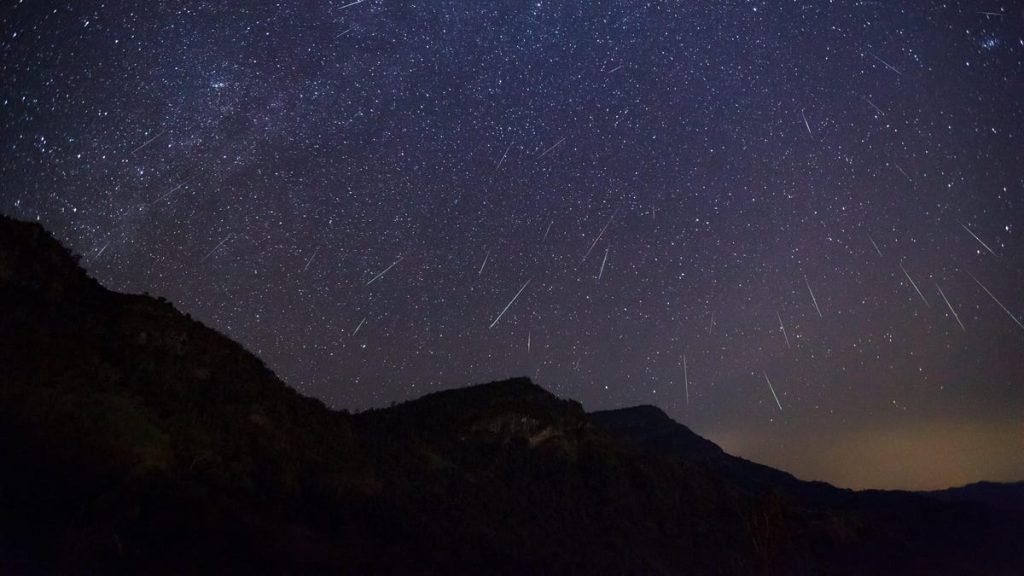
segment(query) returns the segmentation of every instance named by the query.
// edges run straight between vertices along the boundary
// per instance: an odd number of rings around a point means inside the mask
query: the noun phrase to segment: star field
[[[735,453],[794,473],[851,487],[938,487],[982,479],[1024,479],[1024,11],[1016,2],[465,2],[22,2],[2,7],[0,213],[42,222],[78,254],[88,271],[111,289],[160,295],[256,352],[288,384],[337,408],[363,409],[467,384],[523,374],[590,409],[650,403]]]

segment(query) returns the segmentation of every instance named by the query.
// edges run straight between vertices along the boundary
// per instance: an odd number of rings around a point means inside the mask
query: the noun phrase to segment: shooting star
[[[370,285],[379,279],[401,261],[403,257],[399,257],[398,259],[385,269],[374,277],[368,282],[367,282],[365,286],[369,286]]]
[[[152,202],[149,206],[151,207],[155,205],[186,185],[196,178],[199,175],[193,175],[181,182],[159,197]]]
[[[351,26],[334,37],[335,40],[345,35],[354,29],[356,27],[353,25]]]
[[[548,236],[554,221],[550,221],[548,225],[542,238],[542,242],[545,242]]]
[[[607,71],[606,74],[610,74],[624,67],[624,64],[621,64],[612,69]]]
[[[967,272],[976,283],[1004,310],[1023,331],[1024,329],[1024,324],[1019,320],[996,298],[994,294],[977,279],[974,275],[969,272]]]
[[[766,371],[763,371],[763,374],[766,381],[781,413],[783,409],[780,402],[768,377]]]
[[[810,126],[807,118],[805,114],[803,109],[801,109],[801,115],[806,128],[808,132],[812,139],[814,138],[813,133]]]
[[[107,242],[107,243],[103,245],[99,251],[90,259],[94,263],[103,253],[109,245],[110,241]]]
[[[870,106],[876,111],[877,111],[879,115],[884,115],[884,112],[876,105],[869,99],[865,96],[862,96],[862,99]]]
[[[528,330],[527,347],[528,354],[530,352],[531,348],[531,334]]]
[[[991,254],[995,257],[998,257],[991,248],[976,235],[965,225],[961,222],[961,226],[982,246]]]
[[[874,59],[882,64],[887,68],[895,73],[900,76],[902,76],[902,74],[899,70],[882,59],[870,51],[869,53]]]
[[[167,131],[162,129],[159,133],[144,142],[136,148],[131,151],[131,154],[135,155],[134,154],[146,147],[157,139]]]
[[[488,249],[482,264],[480,268],[479,267],[478,275],[481,275],[488,261],[491,251],[492,250]]]
[[[364,317],[357,326],[351,334],[350,336],[355,336],[359,331],[364,324],[366,320],[366,317]]]
[[[711,335],[714,327],[715,325],[714,315],[714,311],[711,311],[710,317],[710,321],[708,329],[708,334]]]
[[[356,0],[338,8],[339,10],[351,7],[362,3],[366,1],[364,0]]]
[[[204,261],[217,251],[231,236],[231,234],[229,234],[221,241],[208,253],[200,260],[200,263]]]
[[[936,283],[936,287],[940,295],[946,304],[959,325],[960,325],[961,329],[965,331],[965,328],[957,313],[945,295],[940,286]]]
[[[307,261],[303,269],[304,273],[309,267],[313,260],[317,254],[319,249],[319,246],[317,246],[314,251],[310,258]]]
[[[928,302],[918,287],[916,283],[909,274],[903,265],[902,261],[900,261],[899,265],[901,269],[913,287],[927,307],[931,307]]]
[[[910,182],[913,183],[913,181],[906,171],[897,163],[894,160],[893,164],[896,169]]]
[[[879,248],[877,244],[870,235],[869,233],[868,235],[869,241],[870,241],[875,250],[881,258],[882,257],[883,257],[882,253]]]
[[[554,144],[545,150],[536,158],[538,160],[542,158],[552,151],[561,144],[565,141],[565,137],[563,137]]]
[[[804,276],[806,286],[812,299],[812,301],[819,317],[819,318],[823,318],[821,312],[815,296],[807,278],[806,273]]]
[[[686,400],[687,406],[689,403],[688,380],[687,360],[685,353],[683,355],[684,381]]]
[[[583,257],[582,261],[585,261],[594,248],[601,238],[611,223],[615,215],[614,211],[612,215],[609,219],[598,235],[593,242]]]
[[[503,154],[503,155],[500,160],[495,169],[495,174],[499,171],[505,160],[509,151],[514,143],[510,143]]]
[[[777,317],[780,325],[780,329],[783,335],[788,348],[791,348],[791,345],[788,336],[781,318],[781,314],[777,310]]]
[[[516,294],[501,312],[494,320],[489,327],[489,329],[494,327],[511,306],[518,298],[520,295],[526,288],[532,279],[528,279]]]
[[[606,251],[601,265],[598,277],[598,281],[602,278],[603,274],[603,270],[605,269],[605,265],[607,261],[610,248],[611,247],[606,247]]]

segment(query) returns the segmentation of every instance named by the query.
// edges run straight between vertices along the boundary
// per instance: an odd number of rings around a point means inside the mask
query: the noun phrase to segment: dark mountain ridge
[[[930,497],[949,502],[967,502],[982,503],[996,509],[1024,513],[1024,482],[1000,483],[983,481],[943,490],[925,492]]]
[[[717,445],[693,432],[685,426],[674,421],[659,408],[652,406],[639,406],[627,408],[596,412],[590,415],[594,420],[620,438],[639,448],[673,456],[713,471],[717,474],[731,479],[750,491],[773,489],[781,492],[794,494],[806,499],[814,497],[830,501],[834,501],[850,495],[852,491],[839,489],[823,482],[803,481],[796,478],[789,473],[727,454]]]
[[[798,480],[789,474],[731,456],[651,406],[587,414],[577,402],[560,399],[524,378],[435,393],[389,408],[354,414],[334,411],[289,389],[250,352],[159,299],[110,292],[88,277],[70,254],[39,226],[0,217],[0,366],[5,367],[0,390],[0,572],[19,574],[82,573],[336,573],[837,574],[1021,574],[1024,516],[1018,511],[899,492],[856,492]]]

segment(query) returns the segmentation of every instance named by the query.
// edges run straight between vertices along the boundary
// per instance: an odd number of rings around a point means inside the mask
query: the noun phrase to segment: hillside
[[[856,492],[800,481],[786,473],[732,457],[651,406],[587,414],[577,402],[558,398],[528,380],[517,379],[436,393],[393,407],[353,415],[332,410],[291,390],[246,349],[156,298],[112,293],[86,276],[73,257],[39,226],[0,217],[0,364],[5,368],[0,391],[0,572],[17,574],[86,573],[476,574],[1017,574],[1024,563],[1024,517],[1017,511],[896,492]]]
[[[1024,514],[1024,482],[1007,483],[1003,484],[990,482],[978,482],[962,486],[943,490],[927,492],[924,494],[937,499],[952,502],[967,502],[982,503],[993,508],[1013,512]]]

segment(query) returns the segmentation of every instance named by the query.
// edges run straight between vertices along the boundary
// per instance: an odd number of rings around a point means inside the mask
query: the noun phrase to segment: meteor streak
[[[901,269],[915,290],[927,306],[931,307],[930,306],[927,300],[922,293],[918,287],[916,283],[909,274],[901,262],[900,261],[899,265]]]
[[[806,116],[803,109],[802,111],[801,109],[801,115],[806,128],[809,134],[812,138],[812,140],[814,136]]]
[[[500,169],[504,162],[507,156],[507,155],[513,144],[511,143],[510,143],[503,154],[503,155],[500,160],[495,169],[495,173],[496,172]]]
[[[501,312],[494,320],[488,328],[493,328],[525,289],[528,285],[532,279],[526,281],[520,289]]]
[[[309,267],[313,260],[317,254],[319,249],[319,246],[317,246],[310,258],[307,261],[303,269],[304,273]]]
[[[869,241],[870,241],[875,250],[881,258],[883,256],[877,244],[870,235],[869,233],[868,235]]]
[[[968,273],[975,282],[1000,306],[1023,331],[1024,329],[1024,324],[1013,315],[995,296],[990,290],[986,287],[972,274],[969,271]]]
[[[791,348],[790,342],[781,318],[781,314],[777,311],[777,315],[779,322],[781,331],[783,335],[788,348]]]
[[[686,398],[686,403],[689,404],[688,378],[687,363],[686,355],[684,353],[683,357],[684,379],[685,392]]]
[[[554,221],[550,221],[548,225],[542,238],[542,242],[545,242],[548,236]]]
[[[360,322],[355,329],[351,334],[351,336],[355,336],[361,328],[367,319],[364,317]]]
[[[945,295],[940,286],[936,283],[936,288],[947,305],[952,314],[963,331],[965,328],[959,317],[957,313]]]
[[[483,271],[488,261],[491,250],[489,249],[478,272],[478,275],[482,274]]]
[[[203,262],[219,249],[230,237],[231,235],[229,234],[221,241],[208,253],[199,261]]]
[[[780,402],[768,377],[766,372],[763,370],[763,374],[766,381],[781,413],[783,409]]]
[[[616,213],[613,213],[599,234],[595,239],[584,256],[582,260],[585,261],[605,232],[612,221]]]
[[[598,277],[598,281],[602,278],[603,274],[603,270],[605,269],[605,265],[607,261],[610,248],[611,247],[606,247],[606,251],[601,265]]]
[[[370,285],[382,277],[396,265],[401,261],[403,257],[399,257],[398,259],[385,269],[374,277],[368,282],[367,282],[365,286],[369,286]]]
[[[545,150],[536,158],[539,160],[545,156],[565,141],[565,137],[563,137],[554,144]]]
[[[972,231],[965,225],[961,222],[961,226],[982,246],[992,255],[997,257],[993,250],[984,242]]]
[[[812,290],[806,275],[804,275],[805,282],[815,308],[820,319],[822,315],[815,296]]]

